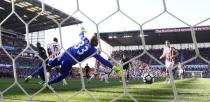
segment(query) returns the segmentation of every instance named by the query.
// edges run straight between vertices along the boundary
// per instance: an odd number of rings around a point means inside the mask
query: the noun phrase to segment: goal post
[[[203,78],[203,71],[185,71],[185,78]]]

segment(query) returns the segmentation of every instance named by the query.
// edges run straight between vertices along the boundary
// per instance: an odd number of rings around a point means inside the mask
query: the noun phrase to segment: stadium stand
[[[0,29],[1,36],[2,42],[1,40],[0,55],[0,78],[3,77],[13,77],[13,68],[12,61],[2,48],[3,48],[7,51],[10,56],[14,58],[23,51],[24,47],[25,49],[27,45],[25,38],[26,29],[23,23],[13,14],[2,24]],[[45,5],[45,12],[42,14],[33,22],[29,25],[29,33],[34,32],[36,32],[50,29],[57,28],[57,24],[52,20],[51,21],[52,18],[57,20],[57,22],[60,22],[66,19],[66,22],[65,22],[61,25],[62,27],[81,23],[83,22],[71,16],[61,11],[46,4]],[[15,61],[16,67],[17,77],[22,78],[23,78],[30,74],[34,69],[41,61],[41,60],[36,57],[36,47],[31,44],[29,44],[34,51],[35,49],[35,53],[30,49],[28,49],[17,58],[16,63]],[[18,15],[26,22],[28,22],[37,15],[37,13],[41,12],[42,8],[41,2],[37,0],[24,0],[24,2],[21,1],[23,0],[19,0],[15,1],[15,10]],[[10,0],[0,0],[0,6],[2,9],[0,12],[1,16],[0,17],[0,22],[1,22],[10,14],[12,9]],[[65,18],[70,17],[67,19]]]
[[[145,30],[143,31],[145,36],[146,44],[146,48],[149,53],[157,59],[161,56],[163,50],[161,49],[165,46],[163,46],[165,40],[170,40],[177,50],[178,50],[179,54],[176,58],[176,63],[181,62],[183,62],[195,56],[196,55],[195,50],[192,46],[192,41],[189,28],[185,27],[181,27],[183,28],[175,28],[155,29]],[[123,54],[124,54],[130,59],[135,57],[139,55],[143,52],[143,47],[140,45],[142,44],[141,40],[140,31],[124,31],[120,32],[106,32],[100,33],[101,39],[113,47],[114,51],[112,51],[111,56],[116,59],[118,60],[122,59]],[[206,60],[210,60],[210,50],[209,46],[208,46],[204,46],[206,42],[209,45],[210,39],[205,38],[210,36],[209,35],[210,31],[209,26],[200,26],[195,28],[197,40],[198,42],[198,47],[201,54]],[[196,58],[196,59],[188,63],[183,66],[186,71],[203,71],[203,77],[210,77],[209,74],[209,66],[206,62],[199,58]],[[160,66],[160,64],[147,55],[145,53],[144,55],[140,57],[135,60],[131,62],[136,63],[140,62],[141,63],[134,66],[137,67],[141,67],[143,63],[145,63],[149,64],[156,74],[163,73],[164,73],[164,66]],[[138,72],[137,69],[133,68],[132,67],[131,71],[135,71],[137,72],[132,72],[130,73],[134,73]],[[141,68],[139,68],[139,73],[142,73]],[[163,63],[164,63],[164,60],[159,60]],[[130,46],[134,46],[135,47],[130,47]],[[183,47],[186,46],[188,47]]]

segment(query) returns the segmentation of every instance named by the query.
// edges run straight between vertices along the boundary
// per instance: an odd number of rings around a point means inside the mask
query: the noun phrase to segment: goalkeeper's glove
[[[87,32],[83,26],[81,29],[81,32],[85,33],[86,32]]]
[[[113,66],[112,69],[118,76],[122,76],[123,70],[122,72],[122,68],[119,66]]]

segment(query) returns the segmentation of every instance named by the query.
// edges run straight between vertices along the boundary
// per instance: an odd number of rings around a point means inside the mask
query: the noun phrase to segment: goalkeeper
[[[78,61],[82,61],[87,58],[91,56],[92,55],[99,61],[106,66],[110,68],[118,74],[122,72],[120,67],[118,66],[113,66],[110,62],[106,60],[101,56],[98,54],[96,48],[95,48],[98,44],[98,40],[96,35],[93,36],[90,41],[84,36],[85,29],[83,27],[81,30],[81,33],[79,34],[81,41],[77,44],[67,49],[65,52],[55,59],[51,61],[49,61],[48,65],[51,69],[52,68],[56,66],[61,65],[60,74],[55,77],[55,78],[50,80],[48,83],[49,85],[55,83],[56,83],[62,80],[66,77],[68,76],[69,72],[72,68],[73,64],[74,65],[78,63],[74,60],[74,58]],[[34,77],[40,73],[43,73],[44,69],[43,66],[41,66],[35,70],[31,75],[26,78],[25,77],[25,82],[27,82]],[[68,54],[70,54],[74,57],[72,57]]]

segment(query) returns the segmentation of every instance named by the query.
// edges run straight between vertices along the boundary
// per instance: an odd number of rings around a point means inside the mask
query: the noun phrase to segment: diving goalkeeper
[[[51,84],[56,83],[62,80],[66,77],[68,76],[69,72],[72,68],[73,65],[77,64],[77,63],[78,60],[79,62],[89,57],[92,55],[99,61],[106,66],[110,68],[112,68],[113,71],[120,75],[121,71],[122,72],[120,67],[118,66],[113,66],[110,62],[106,60],[101,56],[98,53],[96,48],[95,48],[98,44],[98,40],[96,35],[93,36],[90,40],[90,42],[84,35],[85,30],[83,27],[81,30],[81,33],[79,34],[81,41],[77,44],[67,49],[64,53],[60,55],[55,59],[51,61],[49,61],[48,65],[51,69],[52,68],[56,66],[61,65],[60,72],[61,73],[54,78],[50,80],[49,81],[47,84]],[[31,75],[26,78],[25,77],[25,82],[27,82],[34,77],[40,73],[43,73],[44,71],[44,70],[43,66],[41,66],[35,70]],[[70,54],[74,57],[73,59],[72,57],[68,54]],[[75,58],[77,60],[76,62],[74,59]]]

